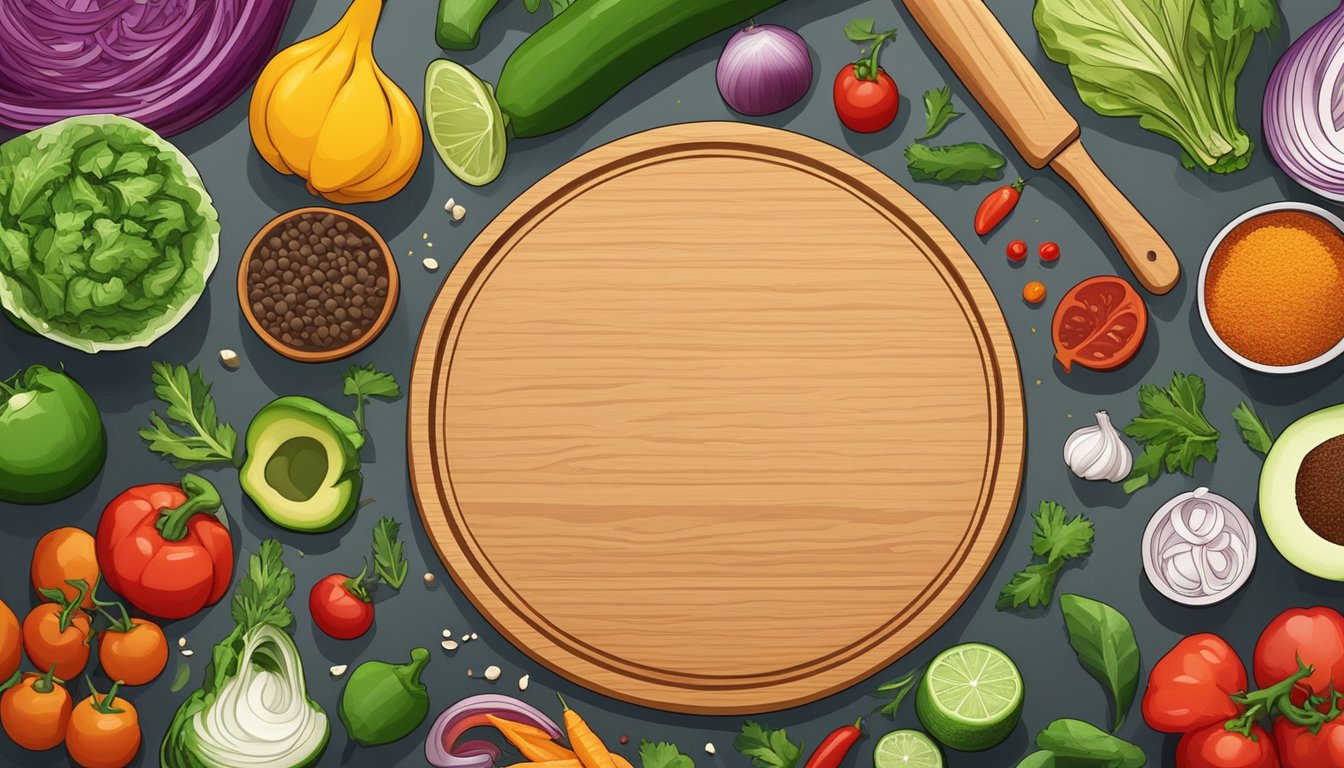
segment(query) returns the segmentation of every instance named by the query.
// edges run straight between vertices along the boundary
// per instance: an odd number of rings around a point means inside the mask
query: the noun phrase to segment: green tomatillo
[[[74,494],[89,484],[102,468],[106,457],[106,435],[99,411],[86,391],[69,376],[41,365],[34,365],[0,382],[0,501],[23,504],[40,504],[54,502]]]
[[[378,661],[364,662],[353,672],[343,692],[338,713],[351,739],[365,747],[395,742],[409,735],[423,722],[429,711],[428,692],[420,677],[431,656],[425,648],[416,648],[411,651],[411,662],[401,665]]]

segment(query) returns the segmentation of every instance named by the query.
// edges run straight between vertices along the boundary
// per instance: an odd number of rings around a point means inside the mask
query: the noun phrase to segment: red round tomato
[[[1091,369],[1103,371],[1120,367],[1134,357],[1143,342],[1148,322],[1148,312],[1142,299],[1128,281],[1115,276],[1098,276],[1083,281],[1070,290],[1060,301],[1052,320],[1052,334],[1057,358],[1067,374],[1075,363]]]
[[[1243,665],[1233,649],[1219,636],[1205,633],[1185,637],[1154,666],[1142,702],[1144,719],[1152,729],[1168,733],[1185,733],[1208,726],[1222,727],[1225,722],[1238,716],[1242,709],[1229,696],[1247,690],[1247,676]]]
[[[875,79],[867,79],[859,77],[855,64],[846,64],[835,78],[833,97],[837,114],[842,123],[851,130],[863,133],[876,132],[890,125],[896,117],[899,106],[899,93],[895,82],[881,67],[877,68]]]
[[[1239,733],[1227,730],[1220,724],[1210,726],[1185,734],[1178,743],[1176,754],[1176,768],[1278,768],[1280,764],[1274,744],[1267,732],[1258,724],[1252,725],[1250,738]],[[1322,765],[1315,768],[1326,768]]]
[[[1301,704],[1309,694],[1329,697],[1332,681],[1337,689],[1344,690],[1344,616],[1333,609],[1325,607],[1286,610],[1277,616],[1262,633],[1256,645],[1253,664],[1254,676],[1259,687],[1267,688],[1299,672],[1298,658],[1313,669],[1312,673],[1301,681],[1292,698],[1295,704]]]
[[[1285,768],[1344,768],[1344,721],[1337,720],[1327,723],[1315,734],[1305,727],[1294,724],[1280,717],[1274,725],[1274,739],[1280,760]]]
[[[359,637],[371,628],[374,616],[374,609],[366,590],[358,581],[342,574],[331,574],[316,583],[310,592],[309,609],[316,625],[324,632],[333,638],[347,640]]]

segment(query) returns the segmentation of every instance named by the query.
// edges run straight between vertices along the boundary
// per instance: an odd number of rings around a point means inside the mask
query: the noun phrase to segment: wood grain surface
[[[720,714],[758,712],[804,703],[852,685],[895,660],[939,626],[963,602],[993,556],[1014,513],[1025,450],[1022,393],[1013,344],[994,298],[966,253],[927,209],[882,173],[834,147],[784,131],[732,123],[699,123],[652,130],[598,148],[552,173],[511,204],[464,253],[430,311],[416,354],[410,390],[409,469],[425,527],[458,585],[499,631],[539,662],[582,685],[631,702],[676,711]]]

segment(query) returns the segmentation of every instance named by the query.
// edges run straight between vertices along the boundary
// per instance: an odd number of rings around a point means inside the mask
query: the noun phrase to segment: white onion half
[[[1250,576],[1256,557],[1256,541],[1253,527],[1245,515],[1233,502],[1204,488],[1172,498],[1156,512],[1150,521],[1143,538],[1143,562],[1146,575],[1156,589],[1171,600],[1191,606],[1209,605],[1225,599],[1238,590]]]

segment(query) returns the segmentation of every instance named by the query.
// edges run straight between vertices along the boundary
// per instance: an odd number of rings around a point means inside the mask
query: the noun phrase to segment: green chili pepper
[[[350,738],[364,746],[373,746],[398,741],[413,732],[427,716],[429,709],[428,692],[420,677],[431,656],[425,648],[416,648],[411,651],[411,663],[400,665],[377,661],[364,662],[353,672],[343,692],[338,712]]]

